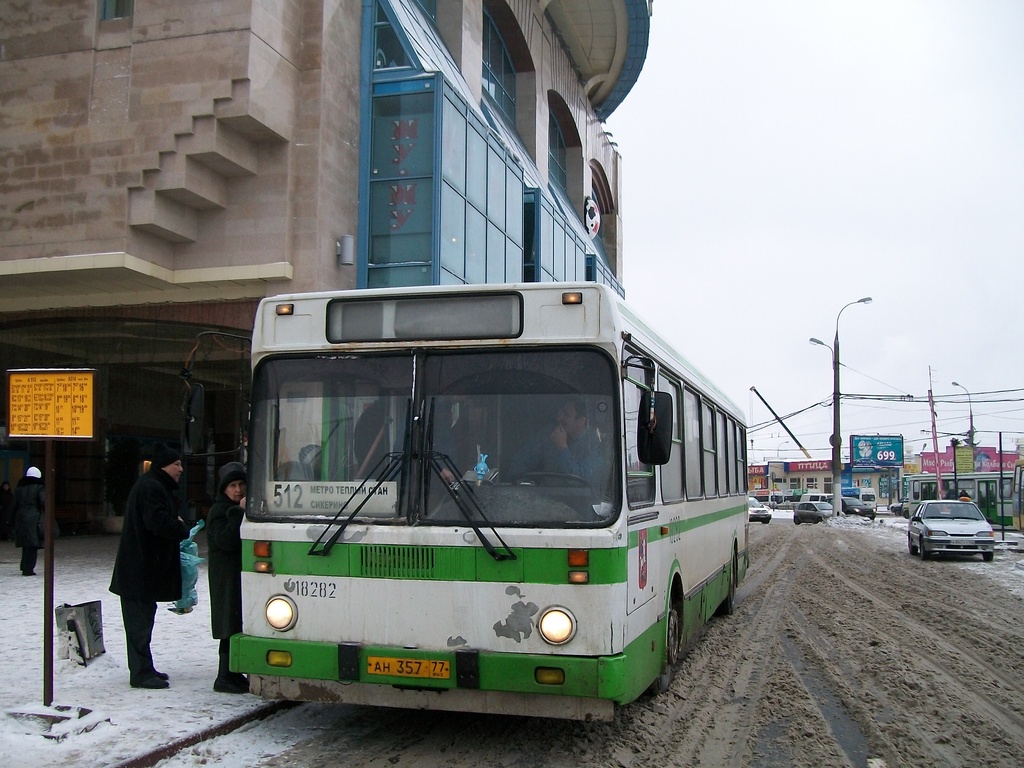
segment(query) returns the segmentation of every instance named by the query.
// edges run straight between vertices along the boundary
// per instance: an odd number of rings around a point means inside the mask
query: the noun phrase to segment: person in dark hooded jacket
[[[109,590],[120,597],[125,632],[130,686],[137,688],[157,689],[169,687],[167,675],[155,669],[150,647],[158,602],[180,600],[182,593],[180,542],[189,537],[190,529],[178,513],[173,493],[183,471],[180,455],[168,446],[160,445],[155,448],[150,468],[135,483],[126,503],[122,532]]]
[[[39,548],[44,545],[43,527],[45,494],[40,469],[30,466],[16,488],[14,495],[13,515],[14,521],[14,538],[16,546],[21,547],[22,552],[20,565],[22,576],[34,576]]]
[[[220,640],[218,674],[213,686],[214,691],[225,693],[247,693],[249,689],[248,680],[243,674],[230,671],[230,637],[242,631],[241,573],[242,549],[240,531],[246,500],[246,476],[244,464],[230,461],[220,469],[217,496],[206,517],[208,571],[212,637]]]
[[[13,528],[14,493],[9,482],[5,479],[0,485],[0,540],[7,541],[11,536],[11,532]]]

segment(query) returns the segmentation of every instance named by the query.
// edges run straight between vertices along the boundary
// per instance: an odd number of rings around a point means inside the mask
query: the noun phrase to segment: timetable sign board
[[[19,439],[45,438],[60,439],[90,439],[94,437],[94,369],[25,369],[8,371],[8,437]]]

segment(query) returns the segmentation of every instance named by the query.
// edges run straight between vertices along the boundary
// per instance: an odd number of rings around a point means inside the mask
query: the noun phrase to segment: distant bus
[[[960,473],[955,476],[951,473],[942,473],[942,486],[940,490],[934,473],[911,474],[903,476],[907,495],[904,515],[910,517],[923,500],[958,498],[962,492],[967,492],[993,526],[1013,525],[1012,511],[1013,479],[1016,475],[1004,474],[1001,482],[999,472],[988,472]]]
[[[749,565],[745,426],[741,410],[606,287],[590,283],[405,288],[287,295],[262,300],[255,320],[246,520],[243,524],[243,632],[231,638],[231,669],[249,674],[251,691],[266,698],[583,719],[605,719],[649,688],[665,690],[680,659],[713,615],[732,613],[736,590]],[[581,457],[555,438],[583,424],[590,450]],[[522,461],[535,448],[563,465],[540,467]]]
[[[1012,512],[1016,523],[1015,527],[1019,530],[1024,530],[1024,459],[1018,459],[1015,464],[1013,472],[1012,489]]]

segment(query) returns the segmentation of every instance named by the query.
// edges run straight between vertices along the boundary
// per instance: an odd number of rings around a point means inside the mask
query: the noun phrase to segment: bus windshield
[[[595,348],[544,348],[454,352],[420,348],[379,355],[322,354],[312,357],[267,358],[254,372],[252,422],[250,430],[250,518],[323,521],[353,515],[353,522],[398,525],[485,525],[551,527],[607,525],[618,513],[622,437],[614,427],[619,421],[615,362]]]

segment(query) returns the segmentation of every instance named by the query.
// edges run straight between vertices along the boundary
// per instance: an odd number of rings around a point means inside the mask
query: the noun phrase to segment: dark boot
[[[221,650],[219,654],[219,662],[218,675],[214,683],[213,688],[216,692],[236,694],[249,693],[248,681],[241,675],[231,672],[229,666],[229,652],[225,650]]]

